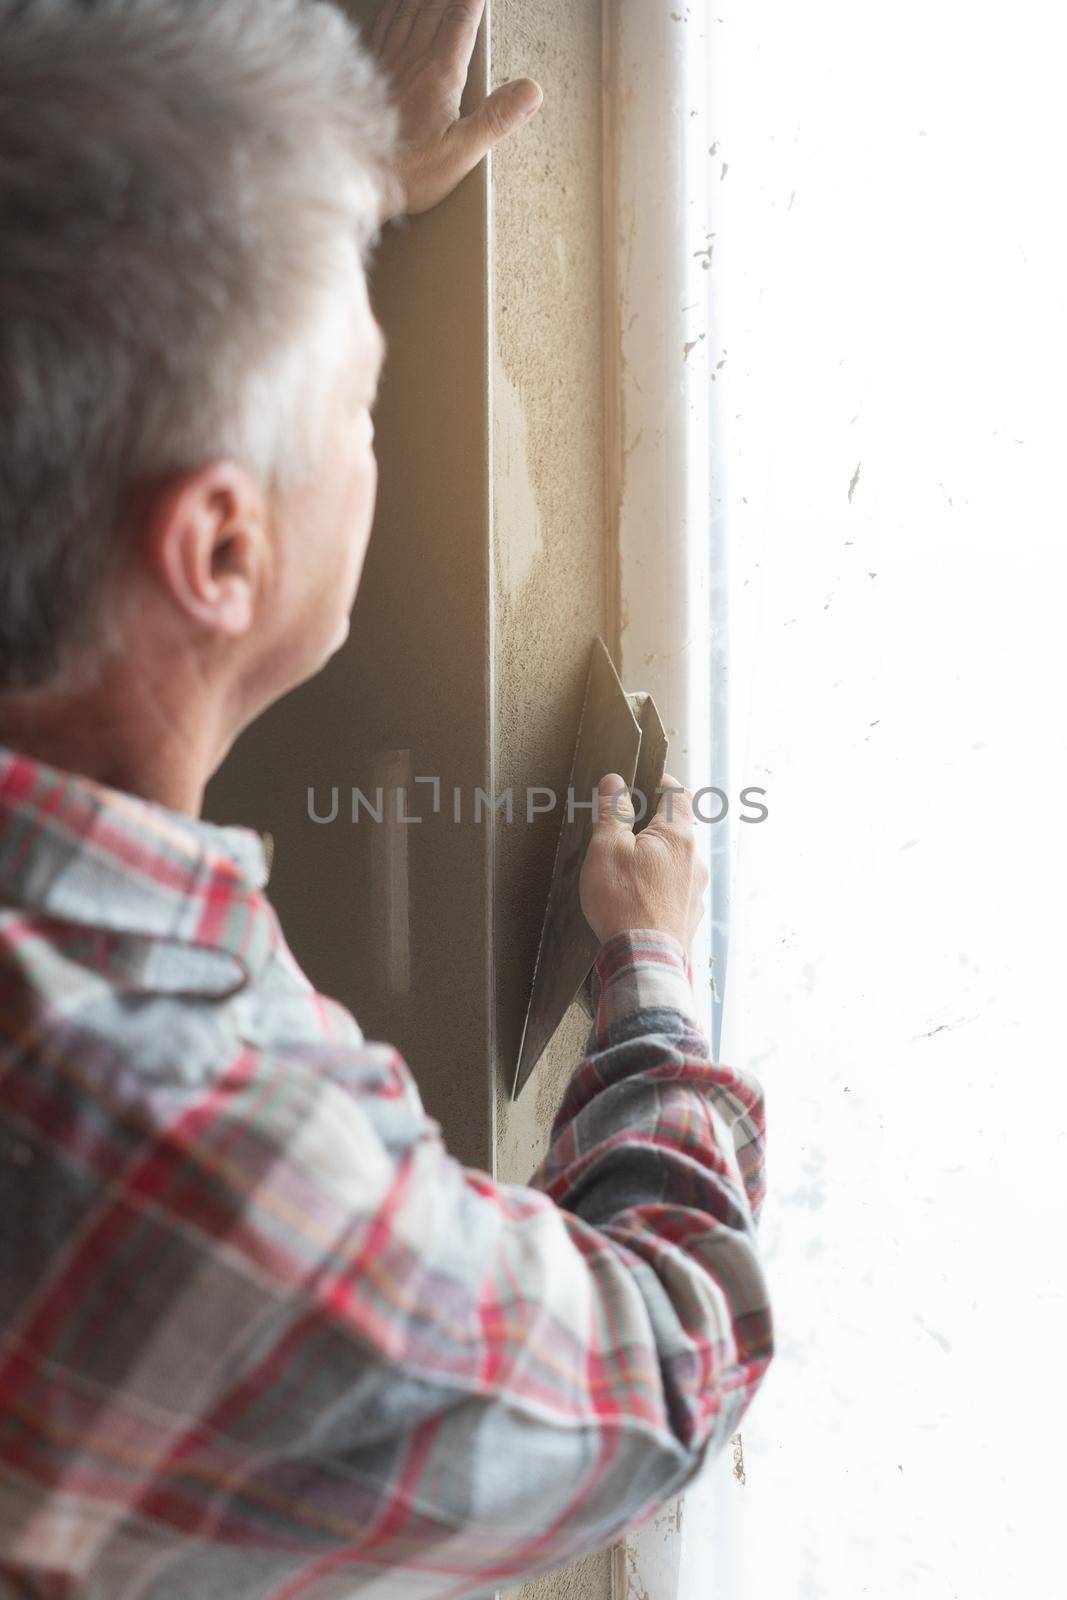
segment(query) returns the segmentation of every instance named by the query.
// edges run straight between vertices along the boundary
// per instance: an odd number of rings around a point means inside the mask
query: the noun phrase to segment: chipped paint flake
[[[737,1433],[731,1437],[732,1463],[732,1471],[734,1479],[743,1487],[746,1482],[741,1434]]]

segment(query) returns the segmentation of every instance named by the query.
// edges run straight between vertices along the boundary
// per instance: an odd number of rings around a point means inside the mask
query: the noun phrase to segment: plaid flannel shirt
[[[772,1357],[772,1322],[755,1233],[764,1187],[764,1108],[757,1080],[711,1060],[693,1009],[686,953],[669,935],[641,931],[612,938],[596,962],[597,1018],[529,1187],[504,1184],[451,1158],[396,1050],[365,1039],[350,1013],[315,992],[289,952],[267,897],[262,841],[251,831],[199,822],[7,751],[0,758],[0,1596],[68,1600],[239,1600],[483,1594],[615,1540],[688,1482],[737,1427]]]

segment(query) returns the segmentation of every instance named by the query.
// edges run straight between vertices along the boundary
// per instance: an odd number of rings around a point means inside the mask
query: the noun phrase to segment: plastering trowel
[[[569,806],[565,796],[548,902],[541,933],[530,998],[522,1036],[512,1098],[517,1098],[567,1011],[576,998],[592,1016],[590,979],[600,944],[579,906],[579,874],[593,830],[593,810],[589,804],[600,778],[610,772],[618,772],[639,795],[635,797],[635,810],[645,809],[634,830],[639,832],[655,813],[666,761],[667,741],[656,706],[648,693],[625,693],[602,639],[594,641],[568,790],[575,804]]]

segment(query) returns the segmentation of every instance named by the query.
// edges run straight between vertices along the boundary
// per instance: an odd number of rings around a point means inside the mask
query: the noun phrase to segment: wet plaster
[[[492,7],[492,76],[495,83],[529,73],[545,90],[544,106],[531,124],[494,154],[492,180],[491,351],[494,741],[495,793],[514,787],[516,821],[497,826],[495,865],[495,980],[498,1083],[496,1156],[499,1175],[522,1182],[538,1158],[567,1073],[583,1043],[585,1020],[576,1014],[514,1108],[509,1095],[559,827],[559,811],[527,822],[523,804],[528,786],[566,790],[592,638],[606,627],[600,20],[598,4],[563,8],[549,0],[498,0]]]
[[[490,285],[493,744],[495,793],[513,787],[517,808],[513,825],[501,818],[495,834],[494,957],[497,1176],[523,1183],[540,1159],[566,1082],[582,1053],[589,1023],[575,1007],[516,1104],[509,1099],[559,828],[559,810],[527,824],[524,805],[528,786],[551,787],[564,799],[593,637],[608,630],[604,445],[604,319],[601,49],[600,4],[559,5],[557,0],[496,0],[491,9],[491,70],[494,83],[529,74],[542,84],[546,100],[534,121],[494,155],[490,188],[492,249]],[[611,1591],[609,1551],[510,1592],[517,1596],[606,1600]]]

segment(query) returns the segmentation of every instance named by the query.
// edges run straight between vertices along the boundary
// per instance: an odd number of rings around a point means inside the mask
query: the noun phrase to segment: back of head
[[[140,485],[208,459],[239,459],[270,485],[293,482],[312,468],[352,275],[376,237],[383,198],[389,194],[394,123],[385,92],[350,25],[334,5],[309,0],[0,0],[0,689],[47,682],[70,651],[98,633],[108,583],[124,553],[126,510]]]

